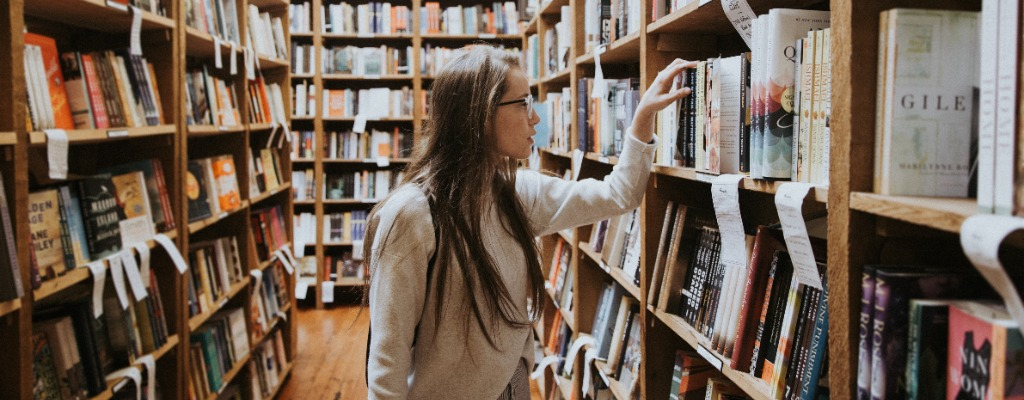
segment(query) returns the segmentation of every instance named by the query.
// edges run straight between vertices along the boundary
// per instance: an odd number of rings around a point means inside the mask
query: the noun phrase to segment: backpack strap
[[[439,229],[437,225],[434,221],[435,214],[435,204],[433,198],[427,194],[427,199],[433,227],[435,250],[428,261],[426,277],[426,289],[424,299],[424,305],[428,300],[431,287],[431,282],[438,251],[436,250],[439,243]],[[372,326],[368,326],[368,330],[366,346],[366,366],[364,374],[364,378],[368,387],[368,365],[370,349],[370,345],[372,334]],[[417,323],[414,335],[412,346],[415,347],[417,336],[415,332],[418,332],[419,323]]]

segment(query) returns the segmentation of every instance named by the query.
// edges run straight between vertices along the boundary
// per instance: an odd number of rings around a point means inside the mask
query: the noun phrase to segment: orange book
[[[257,79],[258,91],[258,95],[262,105],[263,115],[265,122],[273,121],[273,114],[272,116],[269,100],[267,94],[267,88],[263,79],[258,76]]]
[[[336,90],[328,90],[329,96],[328,102],[329,108],[328,113],[328,117],[341,117],[345,115],[345,106],[344,91]]]
[[[213,158],[211,161],[217,192],[218,200],[221,211],[230,211],[239,208],[241,204],[234,162],[232,156],[226,155]]]
[[[55,40],[51,38],[30,32],[26,32],[24,36],[25,44],[38,46],[41,50],[50,96],[50,100],[53,108],[55,124],[56,128],[70,130],[75,129],[62,72],[60,58]]]

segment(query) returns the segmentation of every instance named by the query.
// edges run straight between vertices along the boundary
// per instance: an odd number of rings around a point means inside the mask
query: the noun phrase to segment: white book
[[[754,178],[762,178],[762,158],[761,153],[763,142],[763,128],[765,95],[766,91],[765,86],[765,58],[764,54],[767,41],[766,31],[770,22],[767,16],[762,15],[753,22],[753,38],[754,48],[752,52],[751,86],[752,98],[750,138],[749,151],[748,149],[750,176]]]
[[[723,174],[730,173],[739,173],[739,157],[740,133],[742,128],[741,111],[741,87],[744,83],[744,79],[741,73],[742,67],[741,55],[720,59],[716,69],[718,73],[719,96],[719,108],[717,117],[719,122],[718,144],[718,172]],[[712,109],[712,125],[714,125],[715,111]]]
[[[996,99],[998,64],[999,12],[1000,0],[983,0],[982,5],[980,43],[980,94],[978,116],[979,121],[977,166],[978,172],[978,185],[977,189],[978,211],[984,213],[992,213],[994,209],[996,122]]]
[[[294,116],[306,116],[306,107],[307,103],[305,102],[307,86],[306,82],[303,82],[295,85],[295,105]]]
[[[1014,213],[1015,161],[1017,145],[1016,131],[1018,127],[1017,123],[1018,103],[1018,67],[1019,51],[1018,44],[1020,32],[1019,23],[1020,4],[1018,0],[1002,0],[999,7],[997,63],[995,161],[994,178],[994,213],[999,214],[1010,214]]]

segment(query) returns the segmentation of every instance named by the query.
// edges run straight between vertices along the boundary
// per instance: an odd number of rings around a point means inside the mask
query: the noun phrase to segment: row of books
[[[357,278],[361,279],[365,277],[365,273],[364,264],[359,260],[354,260],[353,255],[351,251],[343,251],[340,256],[330,255],[325,255],[325,262],[324,275],[323,279],[326,281],[339,281],[343,279]]]
[[[578,149],[588,152],[593,152],[608,156],[618,155],[621,151],[625,135],[632,122],[634,111],[639,101],[640,96],[638,79],[633,78],[613,80],[606,79],[607,89],[605,95],[597,98],[593,97],[596,79],[584,78],[579,80],[578,89],[578,99],[587,99],[586,103],[580,100],[577,114],[578,132]]]
[[[260,195],[277,189],[285,183],[282,180],[283,173],[281,161],[278,152],[270,148],[263,147],[257,152],[249,149],[249,197],[254,198]]]
[[[367,221],[367,210],[356,210],[339,213],[326,214],[324,220],[324,230],[323,235],[325,242],[346,242],[361,241],[364,239]]]
[[[254,210],[250,213],[251,223],[251,228],[256,246],[258,261],[265,262],[269,260],[273,257],[273,253],[290,242],[285,225],[283,214],[280,206],[273,206],[273,207]]]
[[[301,3],[295,3],[289,4],[289,10],[288,14],[290,19],[289,32],[295,34],[295,33],[310,34],[313,32],[312,27],[311,1],[305,1]]]
[[[148,294],[142,301],[129,296],[123,307],[116,293],[113,282],[108,281],[103,290],[103,314],[98,318],[93,318],[93,306],[89,299],[79,298],[57,308],[38,310],[33,315],[32,337],[33,365],[33,398],[64,399],[82,399],[98,396],[107,389],[106,376],[115,371],[133,365],[140,357],[155,352],[168,342],[168,330],[155,274],[149,274],[144,281]]]
[[[332,174],[325,175],[325,200],[340,200],[344,199],[355,200],[368,200],[377,201],[381,200],[389,194],[392,187],[397,187],[398,183],[402,182],[404,175],[401,171],[395,173],[389,170],[362,171]]]
[[[564,70],[576,61],[570,59],[570,51],[573,45],[573,22],[575,15],[571,7],[566,5],[560,8],[560,20],[554,24],[554,29],[547,29],[545,32],[544,44],[545,64],[541,76],[552,76]]]
[[[572,372],[572,364],[566,362],[567,354],[572,344],[573,332],[571,328],[563,318],[561,313],[555,312],[550,325],[546,327],[547,338],[538,338],[543,340],[543,346],[547,355],[557,355],[559,358],[558,364],[553,366],[554,370],[556,376],[571,380],[573,375]],[[554,391],[560,393],[557,387]]]
[[[274,83],[266,84],[262,76],[257,75],[255,80],[251,80],[248,85],[250,106],[249,123],[258,124],[276,123],[282,125],[287,124],[287,117],[280,84]]]
[[[290,290],[281,261],[277,259],[272,265],[264,270],[260,279],[254,286],[255,293],[250,304],[250,312],[253,330],[251,334],[253,343],[263,339],[265,335],[273,329],[276,321],[286,319],[284,311],[290,304]]]
[[[635,285],[639,286],[640,245],[640,224],[641,216],[639,208],[597,223],[591,228],[590,246],[593,251],[600,254],[600,261],[605,264],[608,268],[621,269],[626,276],[630,277]]]
[[[534,109],[540,120],[536,126],[535,142],[539,146],[566,152],[570,151],[571,146],[570,142],[571,124],[576,115],[573,111],[571,101],[571,88],[565,87],[558,92],[549,92],[543,102],[534,102]]]
[[[188,280],[188,302],[189,316],[191,317],[218,309],[222,301],[226,301],[233,287],[244,280],[247,275],[247,268],[242,264],[241,253],[237,237],[230,236],[190,244],[188,258],[192,278]]]
[[[209,35],[219,37],[229,42],[242,45],[237,4],[236,0],[185,0],[184,4],[185,22],[187,26]]]
[[[3,177],[0,175],[0,229],[2,229],[0,240],[0,303],[22,297],[25,292],[18,260],[14,228],[12,221],[12,216],[8,207],[6,191],[3,186]]]
[[[316,131],[293,131],[294,137],[291,143],[291,156],[293,160],[300,159],[311,159],[315,157],[316,141]]]
[[[257,6],[249,3],[247,23],[249,28],[247,32],[247,47],[257,55],[272,59],[287,60],[289,48],[286,41],[281,18],[277,16],[271,16],[269,12],[261,12]]]
[[[550,286],[552,290],[551,294],[556,307],[566,311],[570,311],[574,308],[572,303],[574,288],[574,281],[575,269],[571,268],[571,262],[573,250],[571,244],[559,237],[552,258],[548,274],[548,281],[546,286]]]
[[[300,213],[296,212],[293,216],[293,229],[294,239],[296,243],[300,243],[313,244],[317,243],[316,228],[316,218],[315,214],[307,212]],[[304,263],[305,257],[301,254],[293,254],[300,259],[300,264]],[[312,248],[312,246],[307,246],[307,248]],[[315,257],[313,261],[315,264]]]
[[[597,45],[609,45],[619,39],[639,31],[641,21],[640,0],[587,0],[584,9],[584,47],[586,54],[592,54]]]
[[[396,48],[383,46],[377,47],[366,47],[346,46],[324,47],[322,57],[322,70],[324,74],[351,74],[370,78],[382,75],[410,75],[412,71],[410,67],[413,61],[413,47]],[[307,69],[300,73],[313,73],[312,70]]]
[[[489,8],[482,5],[470,6],[450,6],[442,10],[439,2],[425,2],[420,14],[421,34],[475,35],[480,34],[519,34],[519,15],[516,2],[508,1],[503,3],[493,2]]]
[[[695,351],[687,349],[676,349],[672,378],[669,393],[669,400],[696,400],[705,399],[708,391],[709,381],[715,379],[717,372],[714,367],[710,364]],[[741,393],[734,393],[740,396],[746,396]]]
[[[399,89],[381,88],[357,89],[322,89],[323,105],[321,111],[321,115],[326,118],[351,118],[360,115],[369,119],[384,118],[407,118],[412,116],[413,110],[413,91],[409,86],[404,86]],[[316,112],[315,87],[305,81],[296,85],[294,115],[312,117]]]
[[[388,159],[406,158],[411,155],[413,147],[413,135],[401,132],[396,126],[391,133],[376,129],[371,129],[370,132],[358,133],[350,131],[338,132],[334,131],[326,133],[327,147],[324,153],[325,159],[370,160],[383,158]]]
[[[244,309],[240,308],[235,308],[221,311],[190,334],[189,345],[191,367],[189,377],[190,391],[199,398],[206,398],[221,391],[228,384],[224,380],[225,376],[238,363],[243,362],[250,352],[250,346],[246,324]]]
[[[164,122],[163,110],[153,65],[140,55],[130,54],[127,48],[86,53],[73,51],[60,53],[53,38],[26,31],[25,36],[25,69],[27,89],[27,130],[56,129],[89,129],[119,127],[137,127],[158,125]]]
[[[311,168],[307,168],[303,170],[294,170],[292,173],[293,195],[293,200],[300,201],[304,201],[311,200],[315,198],[314,190],[316,187],[314,170]]]
[[[232,155],[221,155],[219,156],[193,160],[189,160],[187,167],[187,181],[189,185],[187,194],[189,222],[206,219],[224,212],[228,212],[241,208],[241,201],[235,163]]]
[[[975,323],[961,323],[953,319],[955,300],[974,299],[991,299],[995,292],[973,271],[965,272],[948,268],[921,266],[866,265],[863,269],[860,330],[869,334],[860,336],[858,351],[857,388],[858,398],[890,399],[903,398],[953,398],[957,393],[954,389],[948,397],[942,389],[960,388],[961,379],[945,384],[947,372],[960,370],[965,359],[978,349],[988,334]],[[991,319],[995,312],[964,305],[961,311],[976,319]],[[992,397],[982,394],[978,398],[999,398],[995,393],[1005,389],[1009,395],[1012,385],[999,387],[995,381],[990,381],[988,386],[995,390]],[[1003,356],[1014,357],[1005,347],[1001,349],[992,348],[991,359],[996,360]],[[974,393],[976,387],[966,374],[963,382],[966,393]],[[1008,330],[1017,336],[1016,341],[1020,344],[1019,333],[1015,327]],[[963,333],[975,329],[973,341]],[[992,373],[996,371],[1007,366],[994,363]],[[1000,319],[1008,319],[1004,308]],[[988,364],[987,360],[979,360],[981,365]],[[975,368],[972,362],[969,368]]]
[[[421,74],[432,76],[440,72],[443,67],[451,60],[459,56],[465,50],[462,48],[452,48],[436,46],[430,43],[424,43],[420,55],[420,64],[419,69]],[[507,47],[503,44],[497,44],[496,47],[517,56],[517,58],[521,58],[521,54],[519,49],[515,47]]]
[[[269,397],[283,382],[284,377],[280,376],[288,365],[284,336],[280,328],[271,333],[272,337],[255,346],[249,366],[252,388],[252,399],[261,400]]]
[[[655,0],[652,4],[651,12],[652,16],[651,21],[656,21],[665,16],[683,8],[698,0]]]
[[[323,23],[321,29],[322,33],[367,35],[370,34],[397,34],[410,32],[412,28],[412,13],[408,6],[394,6],[389,2],[370,2],[366,4],[353,5],[348,3],[330,4],[325,7],[321,5],[321,19]]]
[[[641,324],[639,302],[627,293],[622,287],[615,283],[606,283],[603,288],[596,306],[592,330],[598,360],[604,361],[603,374],[617,381],[628,390],[628,397],[632,398],[639,384],[638,378],[640,359]],[[603,383],[584,390],[602,392]]]
[[[114,254],[140,241],[151,239],[158,232],[169,232],[175,228],[172,210],[160,160],[152,159],[106,168],[101,173],[79,180],[39,189],[29,194],[28,217],[31,236],[31,281],[33,289],[38,288],[43,281],[53,279],[94,260],[99,260]]]
[[[238,126],[242,121],[234,82],[215,76],[209,72],[205,64],[200,68],[194,68],[185,74],[186,110],[186,119],[189,124],[199,125]]]
[[[524,63],[523,68],[525,70],[528,80],[533,81],[539,80],[541,76],[541,69],[540,60],[541,52],[539,39],[541,37],[537,34],[531,34],[527,36],[525,47],[522,51]]]

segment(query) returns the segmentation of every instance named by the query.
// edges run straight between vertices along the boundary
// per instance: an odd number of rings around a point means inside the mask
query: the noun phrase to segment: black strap
[[[439,243],[439,229],[436,223],[434,223],[435,210],[435,206],[432,196],[426,195],[427,199],[433,227],[434,235],[435,250],[428,261],[426,279],[426,289],[424,299],[424,306],[429,298],[429,296],[434,266],[436,262],[437,252],[437,247]],[[370,349],[370,345],[372,334],[372,326],[368,326],[368,330],[366,348],[366,356],[365,360],[366,366],[364,374],[364,378],[368,387],[368,365]],[[416,332],[418,332],[419,322],[417,324],[414,335],[412,346],[415,347],[416,341]]]

